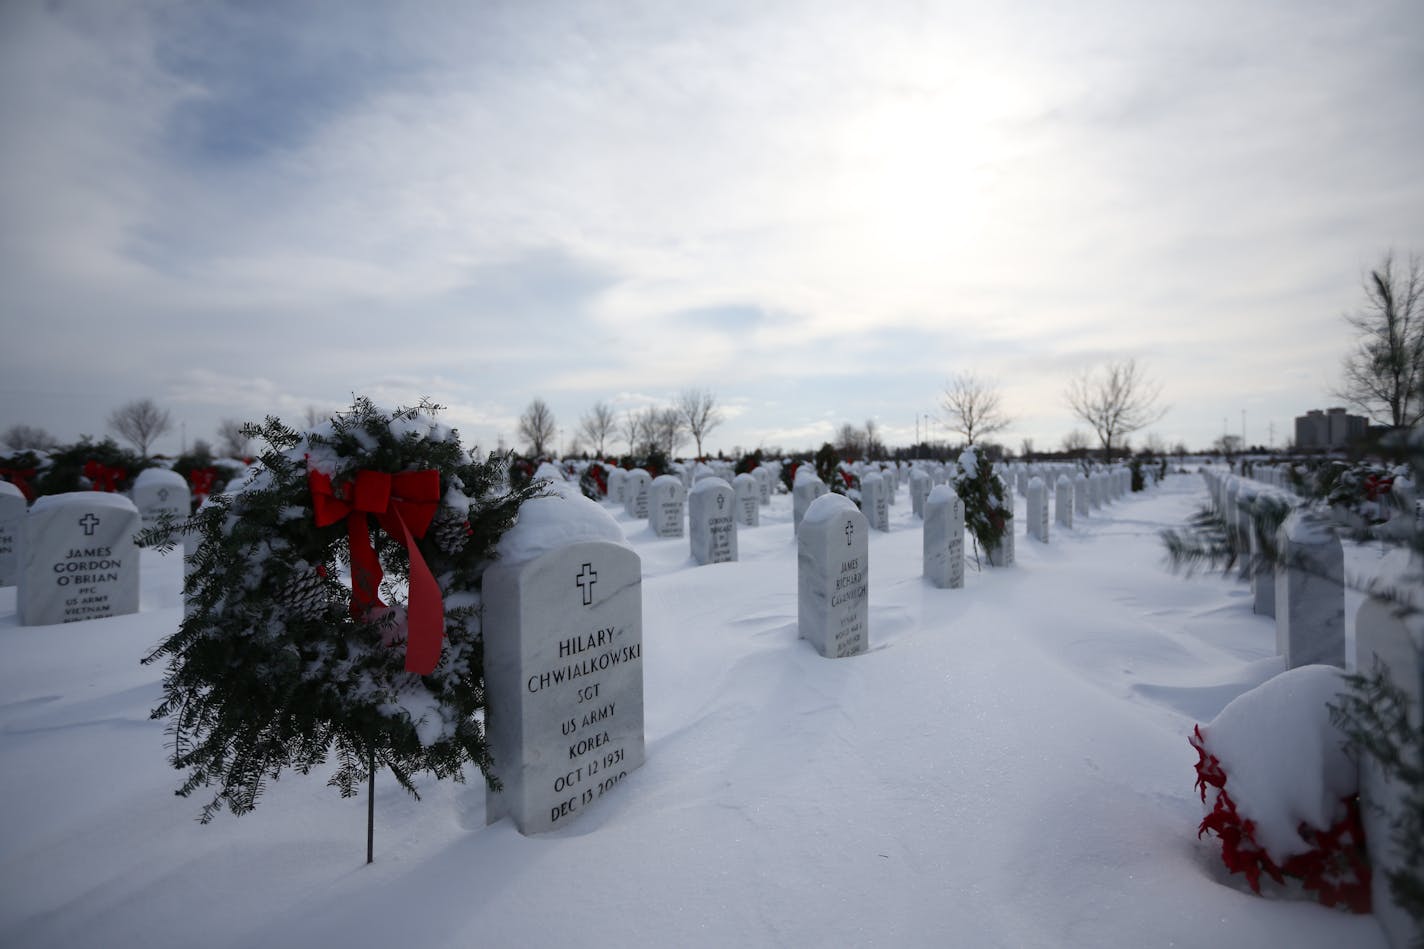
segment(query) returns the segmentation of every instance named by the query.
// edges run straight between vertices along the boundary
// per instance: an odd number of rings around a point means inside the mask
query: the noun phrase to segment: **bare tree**
[[[1030,460],[1035,453],[1034,441],[1030,438],[1024,438],[1021,440],[1020,455],[1021,459]]]
[[[696,453],[698,457],[703,457],[703,439],[723,421],[723,414],[717,406],[715,395],[708,389],[688,389],[680,393],[675,407],[679,414],[681,423],[696,442]]]
[[[865,454],[865,445],[866,441],[864,433],[849,423],[844,423],[837,432],[835,446],[843,458],[859,458]]]
[[[544,455],[552,448],[557,432],[556,422],[551,409],[541,398],[535,397],[518,420],[518,437],[529,446],[530,455],[537,458]]]
[[[680,409],[675,406],[661,409],[649,409],[649,417],[654,441],[670,459],[674,457],[678,446],[686,435],[685,420]]]
[[[604,457],[606,440],[614,433],[617,420],[614,411],[605,403],[600,401],[595,403],[589,412],[581,417],[578,435],[589,443],[595,454],[600,458]]]
[[[147,458],[149,448],[156,439],[172,429],[170,412],[161,409],[150,399],[145,398],[129,402],[113,411],[109,417],[108,424],[118,434],[133,445],[140,455]]]
[[[56,448],[59,444],[58,440],[43,428],[24,424],[16,424],[7,429],[0,439],[7,447],[14,451],[40,450],[45,451]]]
[[[304,412],[304,419],[305,425],[308,430],[314,429],[318,426],[332,419],[332,412],[321,409],[314,405],[308,405]]]
[[[1242,440],[1241,436],[1233,434],[1225,434],[1218,437],[1213,444],[1213,450],[1218,453],[1223,455],[1229,457],[1238,453],[1242,450]]]
[[[1085,451],[1089,446],[1089,440],[1087,435],[1080,430],[1074,429],[1063,437],[1061,445],[1063,451],[1071,454]]]
[[[619,429],[619,433],[628,445],[628,451],[630,455],[638,455],[640,447],[644,446],[648,440],[645,431],[646,416],[644,412],[630,408],[625,414]]]
[[[1098,436],[1106,457],[1110,460],[1115,445],[1122,448],[1126,443],[1126,436],[1159,420],[1166,414],[1167,408],[1158,406],[1160,385],[1147,379],[1134,359],[1108,363],[1100,373],[1088,369],[1071,381],[1065,395],[1066,400],[1074,413],[1091,427]]]
[[[548,405],[540,398],[536,397],[531,402],[519,419],[518,428],[519,437],[530,446],[531,457],[542,457],[555,438],[556,426],[553,414]]]
[[[884,457],[886,453],[885,446],[879,436],[879,424],[872,418],[866,420],[864,427],[866,445],[865,452],[868,459],[879,459]]]
[[[1424,416],[1424,403],[1419,390],[1424,381],[1424,260],[1411,255],[1406,273],[1397,271],[1391,252],[1363,283],[1367,302],[1362,312],[1344,317],[1357,333],[1355,348],[1344,359],[1344,382],[1336,394],[1362,409],[1374,419],[1397,427],[1413,425]]]
[[[962,434],[970,446],[978,439],[1008,427],[1013,420],[1002,411],[1002,398],[996,384],[971,372],[954,375],[946,386],[941,406],[944,413],[944,422],[950,430]]]
[[[247,456],[251,438],[244,432],[245,424],[235,419],[225,418],[220,421],[217,430],[221,450],[224,456],[230,458],[243,458]]]

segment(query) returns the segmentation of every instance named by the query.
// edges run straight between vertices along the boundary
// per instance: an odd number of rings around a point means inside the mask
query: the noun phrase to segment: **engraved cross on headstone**
[[[847,546],[851,546],[854,530],[854,524],[848,521],[844,528],[847,539]]]
[[[725,502],[725,495],[719,493],[716,498],[716,501],[719,511],[723,509]]]
[[[591,563],[585,562],[582,566],[581,572],[576,576],[576,584],[583,592],[583,605],[588,606],[592,604],[592,588],[597,579],[597,573],[591,569]]]
[[[93,536],[95,528],[101,523],[101,519],[91,512],[87,514],[78,521],[79,525],[84,528],[84,532],[86,536]]]
[[[158,490],[157,495],[161,501],[166,502],[169,496],[169,489],[165,487]]]

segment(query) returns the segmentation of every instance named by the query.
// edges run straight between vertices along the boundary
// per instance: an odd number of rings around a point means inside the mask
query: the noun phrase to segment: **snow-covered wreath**
[[[1206,811],[1197,836],[1212,835],[1220,841],[1222,861],[1230,872],[1242,874],[1253,891],[1259,893],[1263,875],[1283,885],[1288,877],[1326,906],[1342,906],[1360,914],[1371,911],[1371,875],[1360,812],[1356,766],[1346,751],[1346,736],[1332,720],[1330,706],[1346,686],[1338,668],[1310,664],[1282,673],[1233,700],[1207,727],[1196,726],[1189,741],[1198,754],[1196,786]]]
[[[214,496],[181,530],[195,532],[202,542],[191,556],[184,621],[144,662],[167,661],[163,699],[152,715],[169,720],[173,766],[188,773],[179,795],[218,786],[201,812],[203,822],[225,807],[236,815],[252,810],[266,783],[291,767],[304,774],[334,754],[338,765],[329,782],[348,797],[373,770],[385,767],[413,794],[412,775],[423,772],[460,779],[463,766],[472,761],[488,774],[489,756],[480,719],[484,690],[479,614],[479,582],[497,541],[536,487],[510,493],[493,456],[482,464],[467,457],[456,432],[436,422],[432,403],[385,413],[361,398],[348,410],[311,432],[299,433],[272,417],[249,431],[269,443],[256,472],[226,494]],[[150,539],[173,543],[177,530]]]

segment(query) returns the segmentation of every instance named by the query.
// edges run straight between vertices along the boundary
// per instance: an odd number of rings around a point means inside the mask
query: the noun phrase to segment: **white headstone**
[[[1055,497],[1055,509],[1056,521],[1059,526],[1072,529],[1074,505],[1072,484],[1066,475],[1059,475],[1056,482]]]
[[[1287,669],[1310,664],[1345,665],[1344,635],[1343,549],[1328,516],[1305,510],[1296,510],[1289,515],[1279,529],[1277,543],[1284,564],[1276,567],[1275,579],[1276,641],[1278,653],[1286,659]]]
[[[492,822],[508,814],[523,835],[561,828],[644,762],[641,573],[639,557],[623,544],[593,539],[496,562],[484,575],[484,660],[488,697],[487,727],[494,769],[502,790],[487,792],[487,820]],[[535,500],[562,505],[560,498]],[[521,507],[521,520],[532,503]]]
[[[868,525],[865,518],[850,500],[841,495],[827,494],[816,499],[809,507],[797,533],[798,551],[798,627],[800,636],[810,641],[821,655],[830,658],[853,656],[866,651],[868,644]]]
[[[150,468],[144,470],[135,478],[131,492],[132,500],[139,511],[144,530],[159,526],[165,514],[174,522],[181,522],[191,514],[191,498],[189,486],[181,474],[165,468]]]
[[[620,467],[611,467],[607,472],[608,498],[620,504],[624,503],[625,499],[624,490],[628,472]]]
[[[1027,511],[1028,531],[1031,536],[1043,543],[1049,542],[1049,524],[1047,491],[1043,480],[1036,476],[1030,479],[1027,488]]]
[[[912,512],[915,516],[924,517],[924,504],[933,487],[931,476],[922,469],[917,467],[911,470],[909,477],[910,491],[912,506]]]
[[[0,587],[16,585],[19,568],[19,550],[24,521],[27,511],[27,501],[18,487],[7,481],[0,481]]]
[[[655,535],[662,538],[681,537],[684,532],[684,513],[686,490],[681,479],[672,475],[663,475],[653,480],[649,489],[649,518],[652,529]]]
[[[1074,497],[1074,511],[1077,516],[1085,518],[1090,516],[1090,486],[1088,478],[1083,472],[1079,471],[1074,477],[1073,481]]]
[[[26,514],[20,559],[17,596],[19,623],[26,626],[56,624],[138,612],[139,603],[139,554],[133,539],[142,526],[138,510],[126,496],[103,492],[84,491],[40,497]]]
[[[814,474],[814,468],[804,463],[797,470],[793,487],[793,530],[798,531],[807,510],[813,501],[827,493],[827,486]]]
[[[962,588],[964,584],[964,515],[963,502],[949,485],[934,486],[926,500],[923,533],[923,563],[924,574],[934,586],[942,588]]]
[[[629,471],[626,477],[624,486],[625,502],[625,512],[630,517],[646,520],[649,516],[649,490],[652,478],[646,470],[640,468]]]
[[[1384,772],[1371,754],[1359,755],[1361,811],[1372,869],[1372,910],[1392,945],[1402,949],[1420,934],[1407,913],[1395,902],[1390,891],[1388,875],[1403,868],[1404,857],[1396,843],[1394,825],[1407,805],[1407,788]],[[1407,704],[1408,727],[1418,735],[1424,703],[1424,643],[1417,634],[1418,627],[1399,615],[1399,604],[1367,596],[1355,616],[1356,671],[1368,677],[1382,670],[1392,686],[1401,692]],[[1381,564],[1375,580],[1384,588],[1399,591],[1417,591],[1420,586],[1420,569],[1417,563],[1412,564],[1406,551],[1398,551],[1389,555]],[[1417,771],[1421,766],[1417,743],[1412,751],[1406,746],[1403,750],[1411,758],[1403,763]],[[1424,604],[1414,602],[1416,610]]]
[[[861,479],[861,509],[866,518],[871,529],[889,532],[889,520],[887,492],[888,488],[882,476],[875,472],[866,472]]]
[[[743,526],[755,527],[759,525],[760,491],[759,479],[750,473],[743,473],[735,476],[733,486],[736,497],[736,513],[738,523]]]
[[[987,550],[987,555],[990,565],[1001,567],[1015,565],[1015,520],[1011,514],[1006,516],[1004,530],[999,543]],[[1006,491],[1005,502],[1009,502],[1009,496]]]
[[[733,488],[719,477],[699,479],[688,494],[689,533],[692,557],[699,564],[729,562],[738,560],[737,534],[734,512],[739,507]],[[753,514],[757,509],[753,497]]]
[[[769,504],[770,500],[772,485],[772,475],[768,468],[760,466],[754,469],[750,472],[756,479],[759,491],[759,503],[763,505]]]

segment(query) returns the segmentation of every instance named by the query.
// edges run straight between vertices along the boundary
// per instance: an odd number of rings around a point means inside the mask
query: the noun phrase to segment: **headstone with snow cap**
[[[133,502],[139,510],[144,530],[159,526],[165,516],[175,522],[181,522],[191,514],[191,496],[189,486],[183,476],[171,470],[162,468],[149,468],[140,472],[134,481],[131,493]]]
[[[816,499],[809,507],[797,533],[798,551],[798,628],[800,637],[809,640],[822,656],[830,658],[849,657],[865,652],[868,645],[868,525],[865,518],[850,500],[840,495],[828,494]]]
[[[772,475],[768,468],[760,466],[751,471],[757,482],[759,493],[759,504],[766,505],[770,503],[772,483]]]
[[[733,488],[719,477],[699,479],[687,496],[691,553],[695,561],[701,565],[738,560],[737,535],[734,513],[738,506]]]
[[[868,472],[861,477],[861,508],[871,529],[889,532],[889,523],[887,488],[883,476],[875,472]]]
[[[1000,567],[1012,566],[1015,562],[1015,521],[1011,512],[1005,516],[1005,526],[999,543],[989,548],[986,552],[990,565]],[[1006,490],[1005,499],[1008,503],[1009,496]]]
[[[926,500],[923,533],[923,564],[924,574],[934,586],[941,588],[962,588],[964,584],[964,504],[952,487],[941,485],[934,488]]]
[[[917,467],[911,470],[909,477],[910,493],[913,515],[924,518],[924,504],[933,487],[931,477],[922,469]]]
[[[608,498],[620,504],[624,503],[625,499],[624,490],[628,472],[620,467],[611,467],[607,474]]]
[[[793,530],[798,532],[806,511],[814,501],[828,492],[828,488],[815,474],[814,470],[811,466],[804,464],[796,470],[793,488]]]
[[[1327,516],[1303,509],[1290,513],[1278,530],[1277,541],[1281,562],[1275,573],[1276,646],[1289,668],[1312,664],[1328,664],[1344,668],[1345,631],[1342,545]]]
[[[1074,513],[1080,517],[1090,517],[1090,484],[1088,478],[1083,472],[1079,471],[1073,478],[1074,502]]]
[[[596,503],[576,497],[538,498],[522,504],[518,523],[499,541],[499,560],[484,573],[484,665],[488,698],[487,733],[500,791],[487,791],[487,821],[508,815],[524,835],[562,828],[645,761],[640,558],[622,542],[622,530]]]
[[[736,475],[733,484],[735,495],[736,518],[738,523],[743,526],[755,527],[759,525],[760,491],[758,479],[748,472]]]
[[[1028,483],[1026,504],[1029,535],[1044,543],[1049,542],[1049,525],[1047,492],[1043,480],[1035,475]]]
[[[139,605],[139,555],[133,536],[142,528],[138,510],[127,497],[111,493],[84,491],[40,497],[26,514],[20,552],[17,598],[20,625],[30,626],[72,622],[137,612]]]
[[[1406,858],[1395,839],[1398,822],[1408,814],[1408,789],[1397,779],[1384,772],[1374,755],[1359,755],[1360,808],[1372,869],[1372,910],[1392,946],[1403,949],[1420,936],[1415,925],[1390,892],[1389,876],[1406,868]],[[1400,603],[1367,596],[1356,613],[1355,629],[1356,671],[1371,677],[1379,671],[1404,698],[1406,720],[1412,733],[1418,735],[1424,710],[1424,640],[1419,637],[1418,624],[1400,615]],[[1416,611],[1424,606],[1419,595],[1421,568],[1417,561],[1412,563],[1408,551],[1398,550],[1385,557],[1375,574],[1379,587],[1405,593]],[[1401,748],[1405,766],[1416,770],[1422,767],[1417,743]]]
[[[649,490],[652,478],[646,470],[639,468],[629,471],[626,477],[624,486],[625,504],[625,512],[629,517],[645,520],[649,518]]]
[[[655,535],[662,538],[681,537],[684,532],[684,512],[686,493],[682,480],[676,476],[664,475],[653,480],[649,490],[649,518],[652,529]]]
[[[1058,525],[1065,528],[1072,529],[1074,504],[1072,484],[1066,475],[1059,475],[1056,482],[1055,497],[1055,514]]]
[[[19,549],[27,507],[27,502],[22,492],[13,484],[7,481],[0,481],[0,587],[16,585],[19,566]]]

